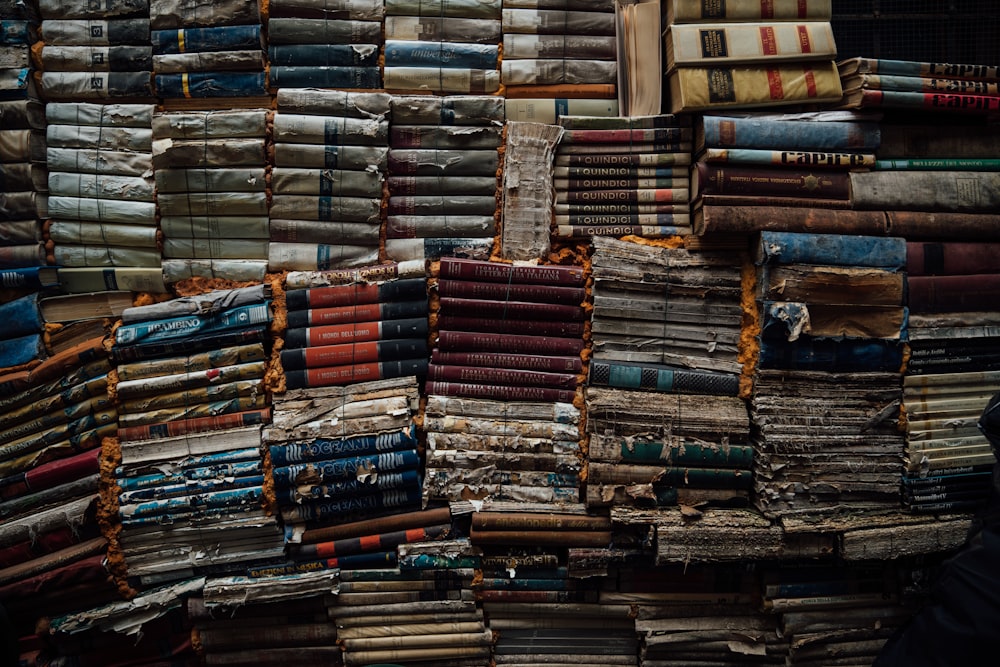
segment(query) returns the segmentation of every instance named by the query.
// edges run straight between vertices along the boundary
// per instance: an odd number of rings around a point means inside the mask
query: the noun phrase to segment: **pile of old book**
[[[99,458],[102,438],[112,436],[117,428],[117,413],[105,392],[110,364],[100,336],[47,359],[28,370],[10,371],[0,376],[3,397],[0,406],[0,600],[8,616],[13,636],[22,638],[22,650],[35,645],[36,622],[50,615],[73,612],[110,600],[122,599],[103,564],[107,545],[98,525]]]
[[[45,209],[45,203],[39,200],[47,189],[47,177],[45,168],[44,107],[37,98],[31,64],[30,50],[38,25],[38,17],[29,4],[10,1],[0,4],[0,13],[4,21],[4,29],[0,39],[0,159],[0,225],[4,231],[0,235],[0,286],[7,288],[40,288],[37,267],[45,262],[38,208]]]
[[[265,333],[271,318],[268,285],[212,291],[126,310],[114,335],[115,384],[110,388],[120,412],[117,446],[108,452],[109,463],[115,463],[113,483],[119,521],[110,520],[118,545],[111,557],[135,586],[147,587],[209,572],[225,573],[250,563],[269,563],[283,556],[283,543],[276,519],[265,512],[264,471],[260,450],[262,425],[271,420],[263,379],[267,357]]]
[[[690,195],[688,168],[691,159],[692,135],[690,116],[657,115],[653,116],[618,118],[562,116],[557,123],[565,128],[556,151],[554,172],[556,238],[569,238],[630,235],[657,238],[690,233],[689,199]]]
[[[755,289],[759,312],[760,344],[750,414],[757,427],[755,473],[758,507],[770,514],[828,512],[848,506],[859,512],[898,506],[898,485],[892,480],[900,471],[903,440],[896,427],[906,324],[904,294],[905,240],[897,238],[764,231],[757,240],[757,279]]]
[[[379,48],[382,40],[381,25],[384,13],[384,0],[347,0],[330,4],[327,0],[276,0],[268,4],[268,38],[269,82],[272,89],[289,88],[307,88],[377,89],[382,87],[379,66]]]
[[[885,215],[878,211],[852,211],[852,178],[873,167],[881,139],[880,125],[872,119],[850,111],[821,111],[808,114],[779,114],[703,115],[695,121],[694,153],[696,164],[691,174],[692,184],[693,228],[696,234],[731,233],[750,233],[762,230],[806,231],[817,233],[845,233],[885,235]]]
[[[500,74],[498,70],[501,0],[463,0],[459,1],[437,0],[385,0],[384,86],[386,90],[407,93],[427,92],[441,94],[469,93],[488,94],[497,92],[500,87]]]
[[[335,285],[286,291],[287,324],[281,358],[286,384],[289,389],[349,384],[362,381],[426,375],[428,363],[427,329],[428,298],[426,278],[410,278],[375,283]]]
[[[110,100],[124,98],[151,98],[153,62],[150,40],[150,14],[148,1],[96,3],[85,0],[41,0],[38,4],[42,19],[40,43],[36,48],[40,69],[40,91],[46,100]]]
[[[905,415],[907,457],[903,501],[910,510],[922,512],[968,511],[980,505],[988,496],[995,456],[988,442],[975,426],[990,397],[1000,389],[997,348],[1000,331],[996,325],[998,285],[996,254],[1000,247],[996,242],[912,241],[907,243],[907,281],[910,309],[910,352],[903,383],[903,408]]]
[[[210,7],[191,5],[183,0],[149,0],[149,26],[155,50],[153,66],[156,96],[167,100],[193,98],[243,98],[266,95],[267,89],[259,3],[240,0],[223,0],[212,3]]]
[[[273,120],[273,168],[270,174],[269,271],[310,270],[366,266],[378,261],[382,195],[389,131],[389,96],[385,94],[295,89],[282,89],[277,94],[277,110]]]
[[[394,542],[366,532],[360,541],[342,531],[332,538],[323,527],[419,509],[421,484],[413,415],[417,398],[417,379],[411,375],[395,379],[352,383],[345,386],[314,389],[292,389],[276,396],[275,421],[265,432],[275,496],[285,528],[290,555],[296,562],[305,561],[326,567],[347,567],[340,559],[347,556],[376,563],[394,560]],[[305,541],[303,532],[313,536]]]
[[[669,89],[669,110],[673,113],[734,107],[742,108],[810,103],[839,102],[842,95],[841,81],[835,61],[837,50],[831,25],[832,9],[831,2],[783,3],[776,7],[774,3],[733,2],[707,7],[697,0],[669,0],[666,4],[665,67]]]
[[[583,270],[576,267],[520,265],[442,258],[438,281],[437,342],[432,352],[425,389],[429,397],[424,425],[428,435],[426,495],[454,500],[487,497],[552,503],[577,502],[579,485],[579,410],[574,404],[582,361],[584,307]]]
[[[195,276],[240,281],[262,281],[267,267],[268,249],[268,214],[265,176],[265,140],[268,112],[262,109],[159,112],[153,119],[153,165],[157,188],[157,202],[163,236],[163,274],[169,284]]]
[[[615,46],[615,24],[614,3],[610,0],[502,0],[503,57],[501,75],[505,95],[523,98],[605,99],[616,99],[617,66]]]
[[[159,267],[161,260],[161,237],[158,229],[152,172],[152,104],[100,104],[76,102],[52,102],[46,105],[50,221],[44,226],[52,246],[51,261],[67,269],[91,267]],[[81,291],[72,277],[73,271],[60,268],[60,283],[69,291]]]
[[[846,108],[896,109],[983,115],[996,113],[1000,108],[1000,67],[992,65],[952,64],[858,57],[838,62],[844,96],[841,105]]]
[[[504,117],[503,99],[495,96],[393,96],[392,101],[392,124],[390,142],[388,191],[389,197],[384,245],[387,257],[398,261],[432,259],[456,253],[483,259],[489,256],[496,230],[499,155]]]

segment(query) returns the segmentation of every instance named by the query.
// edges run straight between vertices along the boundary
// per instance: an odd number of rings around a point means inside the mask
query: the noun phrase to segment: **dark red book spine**
[[[584,287],[577,287],[546,285],[510,284],[464,280],[442,279],[438,284],[439,296],[489,300],[518,301],[580,305],[586,296]]]
[[[488,384],[533,387],[544,387],[556,389],[575,389],[577,385],[577,375],[533,371],[529,370],[468,366],[461,366],[430,364],[427,377],[429,380],[472,384]]]
[[[541,336],[552,336],[573,337],[582,336],[585,329],[585,323],[581,321],[555,321],[516,319],[502,319],[442,314],[438,316],[438,328],[442,330],[471,331],[505,333],[516,333]]]
[[[577,374],[582,372],[582,362],[579,356],[539,356],[528,354],[512,354],[501,352],[447,352],[436,349],[431,353],[431,363],[443,365],[470,366],[481,366],[501,368],[529,370],[543,372],[566,373]]]
[[[517,354],[530,354],[564,356],[578,356],[584,347],[583,339],[540,336],[470,332],[441,331],[438,338],[438,348],[443,351],[486,352],[499,352]]]
[[[234,428],[253,425],[271,423],[271,407],[206,417],[192,418],[166,422],[118,428],[118,438],[122,441],[137,441],[162,438]]]
[[[426,358],[365,363],[342,366],[337,366],[286,371],[286,386],[290,389],[343,385],[359,382],[393,378],[413,375],[421,377],[425,375],[428,363]]]
[[[907,278],[908,305],[911,313],[973,311],[994,311],[1000,301],[1000,273],[988,274],[930,276],[911,276]]]
[[[582,286],[586,283],[583,267],[552,265],[545,266],[531,265],[516,265],[499,262],[492,262],[450,257],[445,257],[440,260],[439,278],[444,279],[455,279],[507,283],[529,283],[549,285],[567,285]]]
[[[559,321],[563,320],[582,321],[587,317],[583,307],[571,305],[517,301],[508,301],[446,297],[441,297],[439,301],[441,313],[454,314],[459,313],[467,315],[493,317],[499,319],[529,319]]]
[[[290,311],[310,308],[322,308],[375,303],[387,301],[417,299],[426,296],[426,280],[422,278],[392,280],[381,284],[360,283],[293,290],[286,292],[286,304]]]
[[[850,200],[850,180],[847,172],[819,172],[785,168],[771,168],[760,166],[732,166],[716,163],[697,162],[692,182],[692,194],[765,196],[771,195],[819,199]]]
[[[909,276],[987,274],[998,270],[1000,254],[1000,243],[950,242],[921,242],[911,241],[906,244],[907,258],[906,272]]]
[[[568,390],[539,387],[510,386],[477,384],[437,381],[429,381],[425,383],[426,394],[435,395],[477,398],[493,400],[507,400],[572,403],[577,392]]]

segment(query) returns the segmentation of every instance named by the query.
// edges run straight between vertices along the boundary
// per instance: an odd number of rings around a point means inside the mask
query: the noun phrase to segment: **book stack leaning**
[[[108,464],[115,466],[112,489],[116,496],[107,500],[118,516],[108,518],[115,543],[109,551],[115,574],[141,589],[198,575],[230,573],[247,564],[272,562],[282,556],[283,544],[275,517],[265,514],[264,471],[260,450],[262,426],[272,418],[263,381],[267,359],[266,334],[271,317],[268,285],[228,289],[127,309],[114,335],[115,381],[108,391],[116,397],[120,414],[117,443],[107,451]]]

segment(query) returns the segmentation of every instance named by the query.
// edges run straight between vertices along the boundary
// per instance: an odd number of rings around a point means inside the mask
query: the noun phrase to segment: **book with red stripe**
[[[289,310],[298,310],[310,308],[323,308],[394,301],[414,300],[426,297],[426,280],[422,278],[411,278],[378,283],[360,283],[310,288],[298,290],[291,290],[286,293],[286,304]]]
[[[289,328],[384,320],[400,319],[426,316],[428,309],[428,300],[424,297],[417,300],[351,305],[293,310],[288,311],[287,320]]]
[[[439,278],[444,279],[458,279],[518,284],[573,285],[582,287],[585,283],[584,268],[576,266],[511,264],[500,262],[480,261],[454,257],[443,257],[440,261]]]
[[[349,343],[410,338],[425,338],[428,334],[428,319],[425,317],[419,318],[362,322],[293,328],[286,330],[284,337],[286,348],[313,347]]]
[[[349,365],[383,361],[394,361],[404,359],[414,359],[429,354],[426,339],[404,339],[402,340],[375,341],[281,350],[280,355],[283,368],[287,371]]]
[[[285,371],[287,389],[309,388],[350,384],[358,382],[409,376],[425,376],[429,360],[426,357],[393,361],[385,361]]]
[[[479,332],[440,331],[438,339],[438,349],[445,351],[478,352],[499,352],[517,354],[529,354],[567,356],[579,355],[584,347],[583,339],[545,336],[533,336],[514,334],[503,334]]]
[[[580,356],[556,356],[548,355],[542,356],[530,354],[512,354],[504,352],[451,352],[434,349],[431,355],[431,363],[441,365],[466,366],[481,366],[508,369],[519,369],[542,372],[579,374],[582,370],[582,362]]]
[[[530,370],[499,368],[480,366],[460,366],[435,364],[429,364],[427,379],[435,381],[476,384],[507,385],[529,387],[544,387],[556,389],[576,389],[578,379],[575,374],[544,372]]]
[[[586,295],[584,287],[529,284],[510,284],[464,280],[441,279],[438,284],[438,292],[441,297],[457,297],[461,298],[554,303],[578,305],[584,301]]]
[[[582,307],[575,305],[543,303],[533,302],[441,297],[439,302],[442,313],[460,313],[478,316],[494,317],[498,319],[529,319],[559,321],[581,321],[586,319],[586,311]]]

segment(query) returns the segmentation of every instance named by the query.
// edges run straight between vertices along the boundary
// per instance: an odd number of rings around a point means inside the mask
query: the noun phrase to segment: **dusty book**
[[[709,23],[715,21],[742,21],[799,21],[810,20],[819,21],[832,19],[832,0],[771,0],[764,2],[729,2],[714,0],[666,0],[664,4],[667,23]]]
[[[670,112],[675,113],[734,107],[772,107],[793,104],[839,102],[842,97],[842,87],[836,64],[832,61],[801,65],[785,64],[772,66],[751,66],[689,67],[679,68],[667,76],[669,86]]]
[[[750,63],[807,62],[811,60],[833,60],[837,53],[833,31],[829,21],[802,22],[682,24],[670,25],[665,38],[666,68],[668,72],[677,67],[692,66],[708,66],[713,64]]]

